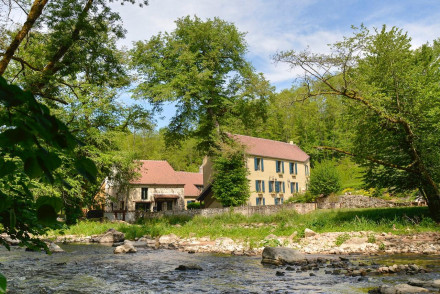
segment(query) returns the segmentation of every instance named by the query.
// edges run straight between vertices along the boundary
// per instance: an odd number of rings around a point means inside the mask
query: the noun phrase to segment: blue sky
[[[127,38],[120,44],[124,46],[131,47],[132,42],[138,40],[147,40],[161,31],[172,31],[175,27],[174,21],[178,18],[188,15],[196,15],[202,18],[208,18],[219,17],[236,25],[239,31],[246,32],[246,37],[249,47],[247,57],[252,63],[258,72],[262,72],[269,81],[279,90],[290,88],[294,79],[299,72],[292,71],[282,64],[274,64],[271,57],[279,50],[302,50],[309,46],[312,51],[323,53],[328,50],[327,45],[340,40],[342,36],[351,34],[351,25],[358,26],[362,23],[369,28],[380,27],[384,24],[388,26],[396,26],[408,32],[413,39],[413,46],[417,47],[422,44],[440,37],[440,1],[429,0],[407,1],[375,1],[366,1],[332,0],[328,1],[306,0],[281,0],[277,1],[261,0],[239,0],[235,1],[215,0],[150,0],[149,6],[140,8],[136,5],[124,5],[114,4],[116,10],[121,14],[127,33]],[[174,112],[173,105],[165,108],[163,115],[165,119],[157,121],[159,127],[165,126]]]

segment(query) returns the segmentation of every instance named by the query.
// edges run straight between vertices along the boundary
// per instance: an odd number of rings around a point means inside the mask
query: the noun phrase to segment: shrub
[[[336,239],[335,244],[336,246],[340,246],[341,245],[346,241],[350,239],[350,235],[347,233],[346,233],[339,235]]]
[[[329,194],[338,192],[341,188],[341,182],[339,174],[335,166],[334,162],[330,161],[323,161],[315,166],[311,174],[310,179],[310,183],[309,188],[310,192],[314,195],[318,195],[322,194],[325,196],[329,195]]]
[[[188,203],[187,204],[187,209],[200,209],[201,205],[201,203],[199,202],[190,202]]]

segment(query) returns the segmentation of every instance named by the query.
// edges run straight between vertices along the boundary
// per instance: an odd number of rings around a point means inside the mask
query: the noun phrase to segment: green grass
[[[220,237],[229,237],[236,240],[247,240],[251,242],[263,241],[267,235],[272,234],[279,236],[290,236],[293,232],[298,231],[298,237],[303,237],[305,227],[320,233],[327,232],[346,232],[357,231],[390,232],[397,234],[404,234],[414,232],[439,231],[440,227],[428,217],[429,213],[427,207],[405,207],[399,208],[353,209],[327,210],[319,210],[303,216],[291,210],[284,210],[274,215],[255,215],[248,217],[238,214],[230,213],[209,217],[196,216],[192,217],[165,217],[154,219],[142,220],[138,224],[132,225],[117,223],[83,221],[76,225],[64,229],[65,234],[85,235],[100,234],[111,228],[124,232],[127,238],[131,239],[145,235],[156,236],[173,233],[181,237],[195,236],[199,237],[208,236],[212,239]],[[60,231],[52,231],[52,234],[57,235]]]
[[[340,246],[341,245],[346,241],[350,239],[350,235],[347,233],[346,233],[339,235],[336,239],[335,244],[336,246]]]

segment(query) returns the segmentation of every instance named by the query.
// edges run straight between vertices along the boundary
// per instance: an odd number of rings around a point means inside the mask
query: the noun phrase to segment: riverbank
[[[50,237],[59,242],[75,242],[86,243],[111,228],[124,233],[126,238],[152,248],[169,248],[192,252],[215,252],[240,255],[259,255],[265,246],[282,246],[297,249],[305,253],[342,254],[357,253],[365,254],[398,253],[440,254],[440,228],[428,216],[428,210],[424,207],[395,208],[321,210],[305,215],[300,215],[289,209],[273,215],[254,215],[250,217],[232,213],[211,217],[196,216],[192,218],[172,217],[145,220],[139,224],[132,225],[122,222],[112,223],[82,222],[65,230],[65,235],[60,235],[61,231],[54,231]]]

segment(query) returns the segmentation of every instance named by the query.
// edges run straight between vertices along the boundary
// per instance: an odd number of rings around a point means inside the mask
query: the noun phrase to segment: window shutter
[[[260,200],[260,198],[256,198],[256,204],[258,207]]]
[[[261,181],[262,185],[262,192],[265,192],[265,181],[263,180]]]
[[[290,162],[289,164],[290,174],[293,174],[293,163]]]
[[[254,166],[256,172],[258,169],[258,165],[257,158],[254,158]]]
[[[255,181],[256,185],[255,183],[256,191],[257,193],[259,190],[258,184],[258,180]]]
[[[297,163],[295,163],[295,174],[297,174]]]
[[[299,187],[297,182],[296,185],[296,192],[299,192]]]
[[[279,170],[279,161],[276,161],[276,171],[278,174]]]
[[[263,196],[262,201],[263,199],[263,205],[265,205],[265,198]]]
[[[269,192],[273,192],[273,186],[272,188],[273,182],[271,181],[269,181]]]
[[[282,168],[282,173],[284,173],[284,162],[283,161],[281,162]]]
[[[285,197],[281,197],[281,204],[283,204],[284,198]]]
[[[261,160],[261,171],[264,171],[264,161],[262,157]]]
[[[282,182],[283,189],[283,193],[285,193],[285,182]]]
[[[293,187],[294,183],[292,182],[291,181],[290,186],[291,193],[294,193],[294,188]]]

